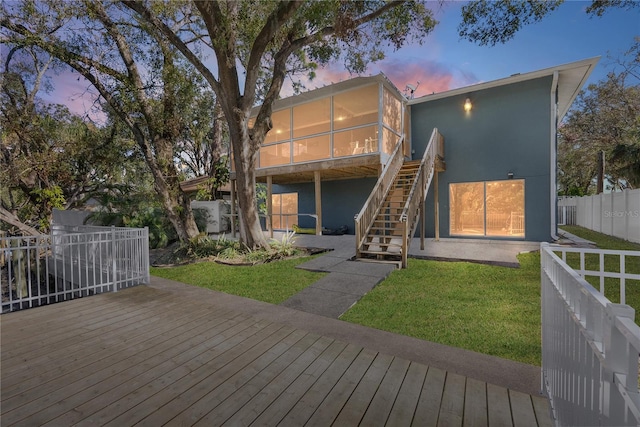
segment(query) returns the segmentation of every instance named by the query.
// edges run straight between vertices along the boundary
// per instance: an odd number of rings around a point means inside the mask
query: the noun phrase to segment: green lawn
[[[536,365],[540,365],[540,257],[538,252],[519,255],[520,269],[461,262],[442,262],[410,259],[408,268],[395,271],[342,317],[346,321],[405,335]],[[293,268],[311,258],[305,257],[249,267],[229,266],[206,262],[170,268],[152,268],[152,274],[186,283],[276,304],[280,303],[320,278],[322,274]],[[584,229],[566,227],[567,231],[597,243],[600,248],[624,250],[640,250],[639,246]],[[640,286],[627,286],[627,303],[640,308]],[[617,292],[615,285],[607,285],[609,292]],[[628,266],[633,271],[640,270],[640,265]]]
[[[294,267],[313,258],[311,257],[302,257],[252,266],[236,266],[224,265],[213,262],[202,262],[168,268],[151,268],[151,274],[156,276],[174,280],[189,284],[249,298],[275,304],[279,304],[321,278],[325,274],[298,269]]]
[[[518,256],[522,268],[517,269],[462,262],[441,262],[409,259],[408,269],[394,271],[389,277],[342,316],[343,320],[418,338],[536,365],[540,365],[540,281],[539,252]]]
[[[517,256],[522,267],[516,269],[458,262],[453,263],[417,260],[410,260],[408,269],[394,271],[391,276],[368,294],[348,312],[341,316],[343,320],[440,343],[540,366],[540,253],[530,253]],[[628,242],[578,227],[566,227],[567,231],[594,242],[599,248],[622,250],[640,250],[640,245]],[[627,303],[640,309],[640,286],[627,283]],[[618,285],[608,281],[605,292],[617,302]],[[637,272],[640,268],[640,259],[636,259],[627,265],[627,271]],[[616,272],[615,261],[607,259],[607,268]]]

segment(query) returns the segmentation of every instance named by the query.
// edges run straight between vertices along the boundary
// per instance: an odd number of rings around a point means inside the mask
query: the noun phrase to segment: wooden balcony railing
[[[403,136],[397,144],[373,189],[361,210],[355,217],[356,253],[357,258],[360,254],[360,249],[366,237],[373,220],[376,216],[391,186],[398,171],[401,167],[404,161],[404,149],[403,147],[406,142]]]
[[[402,256],[402,267],[406,269],[410,238],[415,234],[416,227],[418,223],[418,209],[422,214],[422,223],[424,228],[424,201],[429,187],[435,172],[437,156],[441,149],[443,137],[436,128],[434,128],[420,164],[416,177],[400,217],[403,229]],[[423,249],[424,247],[424,231],[421,234],[421,243]]]

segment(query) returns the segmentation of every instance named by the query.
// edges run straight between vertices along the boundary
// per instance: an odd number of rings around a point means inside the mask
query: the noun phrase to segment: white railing
[[[626,304],[626,280],[640,280],[640,274],[629,272],[627,266],[633,265],[628,260],[634,259],[640,262],[640,251],[629,251],[566,247],[559,246],[552,248],[554,252],[560,254],[561,259],[583,278],[596,277],[599,279],[599,289],[600,293],[605,294],[605,278],[617,279],[619,287],[619,304]],[[593,264],[597,263],[597,269],[588,269],[587,263],[588,261]],[[608,262],[609,268],[607,268],[605,261]]]
[[[638,392],[638,357],[640,350],[640,328],[634,323],[634,310],[626,305],[612,303],[554,253],[559,247],[542,242],[541,247],[542,336],[542,386],[549,396],[556,423],[560,426],[637,426],[640,422],[640,396]]]
[[[0,238],[0,286],[2,297],[2,313],[29,308],[109,291],[113,292],[135,285],[149,282],[148,229],[84,226],[54,226],[50,235],[11,237]]]

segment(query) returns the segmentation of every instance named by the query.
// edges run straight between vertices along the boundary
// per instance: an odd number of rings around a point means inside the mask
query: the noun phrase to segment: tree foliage
[[[499,43],[504,43],[514,37],[517,32],[524,26],[538,22],[559,7],[566,0],[473,0],[462,7],[462,21],[458,28],[460,37],[479,44],[492,46]],[[628,9],[640,7],[640,3],[635,0],[591,0],[591,4],[586,8],[586,12],[592,16],[601,16],[611,8],[621,8]]]
[[[166,2],[123,0],[124,4],[161,32],[204,77],[216,94],[228,124],[238,189],[240,236],[244,244],[250,248],[269,246],[260,227],[255,199],[255,169],[258,150],[271,126],[272,103],[278,98],[285,78],[302,72],[312,76],[317,66],[342,59],[347,70],[357,73],[363,71],[368,63],[384,57],[383,47],[391,46],[396,49],[411,41],[421,41],[436,25],[431,13],[423,2],[384,1],[380,0],[360,1],[227,1]],[[168,11],[181,17],[179,28],[172,25]],[[250,127],[251,108],[259,106],[257,116]],[[214,59],[214,65],[205,64],[205,53]]]
[[[640,54],[640,38],[637,38],[634,47],[628,51],[628,59],[621,64],[624,71],[617,73],[609,73],[606,79],[591,85],[579,95],[565,122],[560,128],[560,135],[558,149],[559,190],[562,195],[586,195],[595,193],[598,165],[598,153],[605,151],[605,171],[606,179],[612,189],[640,188],[640,83]]]
[[[70,113],[66,106],[44,103],[38,94],[49,87],[46,74],[54,64],[51,57],[38,53],[35,48],[14,49],[7,55],[1,75],[3,83],[0,93],[0,124],[2,128],[2,142],[0,146],[0,203],[6,214],[13,217],[12,225],[17,225],[15,221],[46,231],[49,225],[52,208],[66,209],[78,206],[97,194],[117,188],[123,184],[124,174],[132,159],[127,153],[131,148],[129,142],[115,137],[110,127],[99,128]]]
[[[3,44],[14,49],[31,49],[39,56],[49,56],[72,69],[98,93],[111,118],[116,118],[126,131],[126,138],[136,143],[136,152],[144,159],[153,179],[153,185],[167,217],[183,241],[198,234],[188,197],[181,190],[179,184],[184,175],[177,167],[176,159],[181,159],[185,145],[183,141],[199,139],[199,144],[211,139],[212,118],[195,110],[213,95],[197,72],[177,54],[174,48],[151,27],[139,22],[119,4],[109,1],[96,2],[87,0],[75,2],[52,0],[34,2],[26,0],[3,5],[0,22],[3,29]],[[168,3],[163,11],[167,17],[176,16],[179,6]],[[87,149],[94,149],[91,143],[86,143]],[[219,153],[215,148],[210,157]],[[220,158],[211,160],[214,165]]]

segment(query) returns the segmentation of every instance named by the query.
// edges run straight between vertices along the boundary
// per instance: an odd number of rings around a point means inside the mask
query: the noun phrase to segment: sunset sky
[[[459,39],[457,28],[461,20],[461,8],[464,2],[448,2],[441,10],[434,1],[435,16],[439,23],[435,30],[421,45],[409,46],[390,54],[384,61],[371,65],[368,70],[370,74],[384,73],[402,91],[408,83],[415,85],[420,80],[415,97],[506,77],[516,73],[524,73],[597,56],[602,57],[588,83],[594,83],[606,77],[607,73],[615,70],[614,59],[619,57],[632,46],[633,38],[640,35],[640,8],[630,11],[611,9],[603,16],[591,18],[584,10],[592,2],[569,0],[540,22],[521,29],[512,40],[503,45],[481,47],[468,41]],[[337,65],[321,73],[316,86],[345,79],[350,76]]]
[[[370,65],[365,75],[373,75],[382,72],[402,91],[409,84],[415,85],[419,82],[415,97],[506,77],[516,73],[524,73],[597,56],[602,58],[587,83],[594,83],[606,77],[606,73],[617,70],[613,59],[619,58],[632,46],[633,38],[640,35],[640,9],[628,10],[610,9],[601,17],[590,17],[584,12],[590,1],[568,0],[539,23],[525,27],[516,34],[515,38],[503,45],[481,47],[459,38],[457,28],[461,18],[460,10],[464,2],[447,2],[441,8],[438,2],[432,2],[436,18],[439,22],[433,33],[420,45],[407,46],[396,52],[390,52],[385,60]],[[83,114],[91,105],[86,96],[86,82],[64,74],[56,78],[56,90],[46,96],[47,100],[68,105],[74,113]],[[340,64],[335,64],[329,68],[319,70],[317,79],[306,85],[309,90],[351,78]],[[288,96],[287,91],[283,90],[282,96]]]

